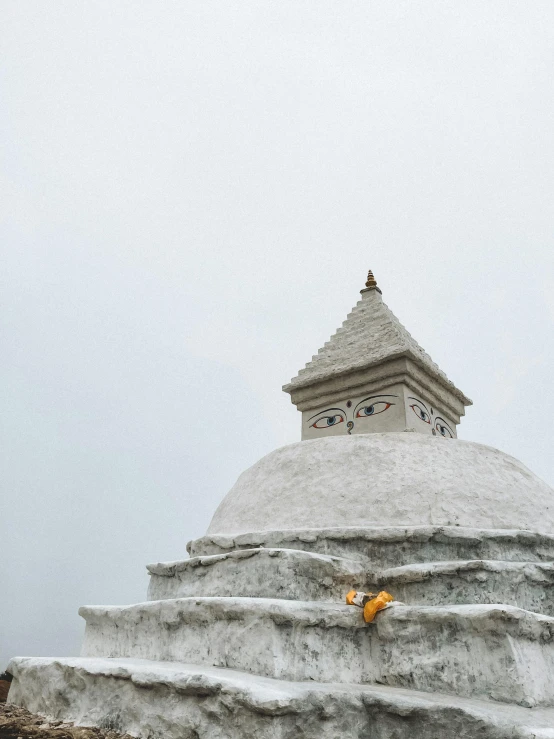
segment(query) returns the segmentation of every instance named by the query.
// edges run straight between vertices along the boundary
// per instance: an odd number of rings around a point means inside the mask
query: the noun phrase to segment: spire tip
[[[365,284],[366,288],[375,288],[377,287],[377,283],[374,276],[373,272],[370,270],[368,272],[367,280]]]
[[[369,269],[367,277],[367,280],[365,284],[365,288],[361,292],[363,293],[367,291],[374,290],[380,293],[382,292],[377,285],[373,272]]]

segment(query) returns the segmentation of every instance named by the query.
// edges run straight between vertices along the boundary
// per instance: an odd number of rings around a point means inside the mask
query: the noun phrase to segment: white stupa
[[[361,299],[336,334],[284,389],[302,413],[302,441],[272,452],[242,474],[215,513],[206,536],[189,544],[190,559],[148,566],[151,578],[147,602],[126,606],[82,607],[86,628],[81,658],[13,658],[8,668],[14,677],[8,700],[55,718],[118,729],[148,739],[325,739],[374,737],[378,739],[554,738],[554,491],[517,460],[489,447],[456,439],[456,428],[470,400],[456,388],[390,312],[370,272]],[[391,591],[397,600],[367,625],[360,610],[344,604],[349,589]]]

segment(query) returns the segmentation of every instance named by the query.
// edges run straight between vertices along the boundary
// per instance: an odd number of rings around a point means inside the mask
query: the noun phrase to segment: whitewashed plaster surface
[[[180,661],[227,667],[267,676],[293,680],[315,680],[345,682],[367,682],[373,669],[369,651],[370,646],[361,610],[341,604],[254,598],[185,598],[148,602],[125,607],[108,606],[84,607],[79,610],[87,623],[82,656],[136,657],[155,660]]]
[[[360,562],[306,552],[299,550],[256,548],[254,549],[238,550],[218,555],[195,557],[182,561],[149,565],[150,581],[148,592],[149,600],[198,596],[277,598],[301,600],[342,602],[349,589],[363,589],[367,583],[365,568]]]
[[[507,604],[538,613],[554,616],[554,562],[517,562],[493,560],[462,560],[413,564],[383,570],[372,577],[369,572],[366,578],[370,589],[384,588],[393,593],[396,599],[415,605],[436,605],[464,603],[483,604]]]
[[[315,554],[299,550],[258,548],[232,551],[224,554],[195,557],[187,560],[149,565],[150,581],[148,592],[149,600],[168,599],[198,596],[207,597],[230,597],[275,598],[329,602],[342,602],[349,589],[377,592],[382,589],[392,593],[397,600],[414,605],[496,604],[501,603],[554,617],[554,563],[490,560],[461,560],[418,563],[379,570],[374,564]]]
[[[482,529],[458,526],[419,526],[332,527],[321,529],[307,528],[293,528],[281,531],[272,529],[233,535],[219,534],[206,535],[187,544],[187,552],[193,557],[230,552],[258,547],[285,548],[362,560],[370,565],[373,569],[399,566],[403,564],[426,563],[458,559],[465,560],[504,560],[510,562],[549,562],[554,560],[554,536],[523,529]]]
[[[426,436],[422,434],[392,432],[309,440],[283,447],[267,455],[242,474],[216,511],[207,534],[238,534],[256,531],[306,528],[435,525],[501,529],[525,529],[554,534],[554,490],[514,458],[491,447],[460,440]]]
[[[8,666],[14,677],[9,699],[55,719],[71,720],[86,726],[99,726],[153,739],[224,739],[363,739],[477,739],[554,739],[554,709],[531,708],[381,686],[286,682],[214,667],[133,659],[15,658]]]
[[[274,678],[328,682],[362,683],[369,682],[512,702],[529,706],[554,704],[554,683],[549,679],[554,669],[554,618],[505,605],[456,605],[439,607],[395,605],[378,614],[373,624],[364,624],[360,609],[337,604],[250,598],[185,598],[144,603],[126,607],[87,607],[80,610],[87,623],[82,655],[86,657],[124,657],[187,662],[231,668]]]

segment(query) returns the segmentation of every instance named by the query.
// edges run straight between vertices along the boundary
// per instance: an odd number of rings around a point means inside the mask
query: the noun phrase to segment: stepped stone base
[[[367,739],[486,739],[554,739],[554,709],[529,709],[502,704],[379,686],[288,682],[244,674],[236,671],[174,663],[124,659],[82,659],[15,658],[8,667],[14,678],[8,701],[23,705],[35,712],[84,725],[105,727],[152,739],[283,739]]]
[[[343,602],[345,593],[351,589],[375,592],[384,589],[393,593],[396,600],[414,605],[505,604],[554,617],[554,563],[492,560],[461,560],[418,563],[380,570],[367,563],[292,549],[235,549],[225,554],[200,556],[181,561],[147,565],[151,576],[148,592],[149,600],[170,599],[188,597],[231,597],[274,598],[331,602]]]
[[[326,682],[378,683],[431,691],[449,692],[468,697],[487,697],[529,706],[554,704],[554,682],[549,678],[554,672],[554,618],[508,606],[492,605],[468,605],[433,607],[394,605],[378,614],[373,624],[365,625],[360,609],[336,604],[249,598],[187,598],[142,603],[127,607],[85,607],[80,612],[88,622],[82,654],[89,657],[121,657],[179,661],[233,668],[265,676],[293,680],[314,680]]]
[[[223,554],[195,557],[184,561],[147,565],[151,576],[148,594],[148,600],[201,596],[275,598],[298,600],[343,602],[345,592],[351,589],[365,589],[367,584],[366,571],[362,564],[351,560],[306,552],[300,550],[255,548],[238,550]]]
[[[531,532],[423,526],[415,527],[352,528],[255,533],[224,537],[208,536],[190,544],[191,560],[150,565],[149,601],[129,606],[82,607],[86,628],[81,660],[15,658],[9,669],[16,676],[8,699],[37,712],[90,725],[109,726],[149,739],[333,739],[478,739],[554,739],[554,615],[554,564],[554,538]],[[345,593],[350,589],[388,590],[399,600],[365,624],[361,609],[344,605]]]
[[[467,603],[482,604],[505,604],[554,617],[554,563],[530,562],[509,562],[494,560],[470,560],[407,565],[383,570],[375,576],[368,573],[366,578],[371,584],[370,589],[384,588],[391,591],[397,600],[416,605],[433,605]]]
[[[264,676],[296,680],[316,680],[346,682],[368,682],[373,676],[367,628],[360,609],[336,604],[249,598],[186,598],[148,602],[126,607],[84,607],[79,610],[87,623],[82,655],[89,657],[132,657],[156,660],[182,661],[238,669]]]
[[[526,530],[492,529],[478,529],[453,526],[388,526],[386,527],[304,529],[281,531],[264,531],[235,535],[209,535],[187,543],[187,551],[191,557],[223,553],[238,549],[250,549],[258,547],[295,549],[363,561],[375,569],[390,568],[407,564],[457,560],[497,560],[530,562],[554,560],[554,537]]]

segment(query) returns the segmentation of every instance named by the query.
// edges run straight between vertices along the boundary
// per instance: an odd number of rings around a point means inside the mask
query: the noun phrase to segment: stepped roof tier
[[[421,397],[432,407],[439,408],[450,423],[450,428],[458,424],[466,406],[473,402],[448,379],[446,375],[416,341],[382,300],[382,295],[370,270],[362,297],[339,329],[311,360],[282,390],[291,395],[292,402],[302,411],[309,411],[338,401],[339,405],[349,399],[370,393],[384,393],[401,386]],[[403,430],[403,428],[383,428],[380,423],[373,431]],[[353,433],[370,432],[357,427]],[[302,438],[314,438],[305,431]],[[335,424],[334,434],[340,428]]]

